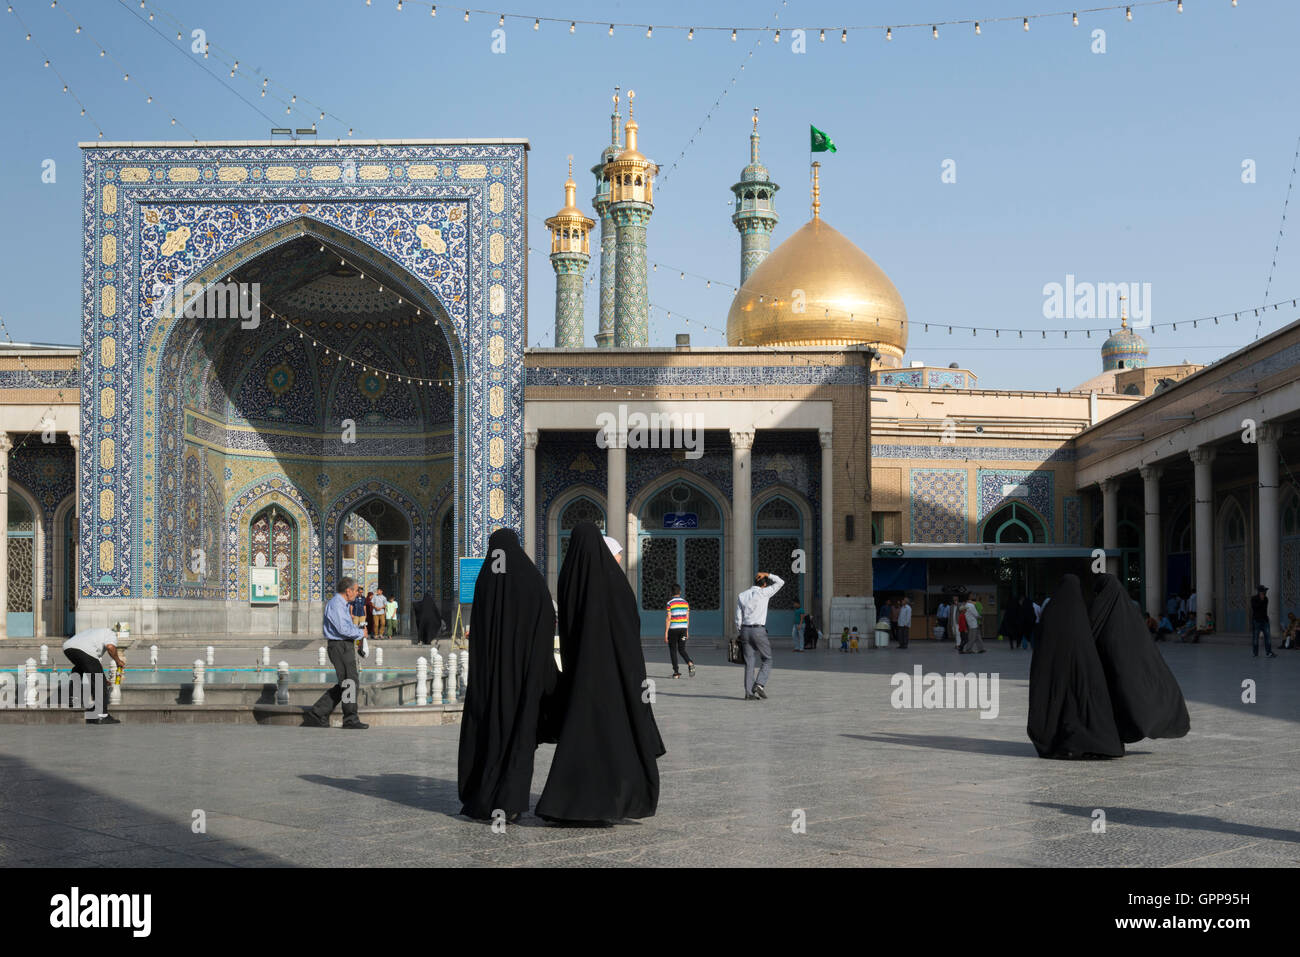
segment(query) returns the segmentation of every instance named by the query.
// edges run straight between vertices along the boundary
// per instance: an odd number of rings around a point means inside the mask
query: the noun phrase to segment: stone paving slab
[[[556,828],[528,814],[502,834],[459,817],[455,781],[459,726],[373,728],[367,732],[237,725],[0,726],[0,866],[505,866],[976,866],[1296,866],[1300,861],[1300,738],[1300,655],[1253,660],[1244,649],[1210,644],[1161,646],[1188,699],[1193,731],[1182,740],[1140,742],[1120,761],[1064,762],[1038,759],[1025,733],[1029,655],[997,647],[974,659],[955,656],[950,646],[923,645],[847,655],[832,651],[797,654],[779,649],[768,702],[742,701],[740,671],[706,643],[692,650],[700,664],[698,678],[671,682],[662,647],[647,647],[657,718],[669,752],[661,761],[661,800],[656,817],[604,828]],[[999,672],[999,715],[989,721],[973,710],[896,710],[890,705],[891,674],[910,673],[914,663],[928,671]],[[532,799],[543,787],[554,748],[538,750]],[[1257,703],[1242,704],[1240,686],[1246,677],[1256,681]],[[207,834],[191,833],[193,810],[207,812]],[[1106,811],[1107,831],[1093,834],[1093,809]],[[791,831],[799,811],[806,817],[806,834]]]

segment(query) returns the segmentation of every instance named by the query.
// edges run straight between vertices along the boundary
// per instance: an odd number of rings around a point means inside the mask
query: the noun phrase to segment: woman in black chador
[[[414,609],[415,624],[419,642],[423,644],[430,645],[437,640],[437,635],[441,630],[443,622],[435,600],[427,590],[423,598]]]
[[[511,530],[499,529],[489,538],[487,556],[476,582],[471,616],[470,677],[464,700],[459,749],[459,796],[463,803],[462,814],[478,819],[491,819],[494,810],[503,811],[509,821],[528,808],[543,699],[555,691],[557,672],[554,657],[554,609],[547,585]]]
[[[1122,757],[1125,751],[1116,723],[1106,677],[1091,629],[1079,578],[1072,574],[1064,575],[1042,613],[1042,632],[1033,653],[1030,676],[1028,734],[1041,758]]]
[[[562,670],[557,693],[549,711],[558,716],[556,750],[544,790],[535,810],[538,816],[555,822],[607,822],[654,815],[660,786],[656,759],[666,752],[649,703],[644,699],[646,673],[640,638],[640,622],[634,593],[596,526],[583,522],[574,527],[558,581],[559,626]]]
[[[1118,732],[1125,744],[1146,738],[1177,738],[1187,734],[1190,727],[1189,715],[1179,685],[1151,638],[1142,614],[1114,575],[1106,574],[1095,577],[1094,596],[1089,611],[1092,632],[1108,686]]]

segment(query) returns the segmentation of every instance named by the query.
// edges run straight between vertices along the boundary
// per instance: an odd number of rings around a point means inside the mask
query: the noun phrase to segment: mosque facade
[[[570,171],[561,209],[546,220],[555,288],[554,329],[555,347],[526,349],[527,143],[523,140],[85,145],[82,342],[76,347],[14,346],[0,352],[1,566],[8,636],[54,635],[125,620],[141,635],[315,634],[336,578],[347,573],[411,606],[425,591],[454,606],[462,558],[480,557],[494,528],[513,527],[553,587],[574,525],[591,520],[623,545],[646,636],[660,634],[671,585],[683,585],[698,635],[726,635],[737,595],[761,569],[787,580],[772,604],[768,631],[787,634],[801,609],[828,626],[870,626],[884,597],[911,596],[922,635],[944,590],[961,586],[984,595],[986,616],[1019,594],[1048,591],[1059,573],[1101,554],[1144,603],[1192,586],[1235,628],[1250,579],[1267,578],[1284,611],[1300,611],[1300,489],[1286,464],[1297,458],[1296,326],[1282,331],[1213,366],[1148,366],[1146,342],[1125,321],[1103,348],[1100,375],[1056,393],[982,389],[974,369],[907,360],[909,320],[903,297],[883,269],[823,217],[816,184],[808,220],[780,239],[779,184],[761,161],[757,119],[733,194],[741,283],[726,319],[726,347],[647,341],[656,164],[646,156],[630,93],[624,123],[617,94],[607,143],[598,151],[589,210]],[[1258,417],[1264,445],[1230,452],[1232,417]],[[600,276],[595,341],[584,342],[587,273]],[[252,288],[258,305],[227,299],[220,296]],[[1222,429],[1200,421],[1208,407]]]

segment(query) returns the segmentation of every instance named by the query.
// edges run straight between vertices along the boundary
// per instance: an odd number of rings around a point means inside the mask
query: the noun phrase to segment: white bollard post
[[[442,657],[434,646],[432,653],[432,704],[442,705],[444,695],[443,678],[443,671],[444,665]]]
[[[109,687],[109,706],[121,705],[121,688],[117,681],[118,669],[116,662],[110,661],[106,679]]]
[[[375,663],[376,667],[381,668],[383,667],[383,651],[382,647],[377,647],[375,654]]]
[[[157,672],[158,668],[159,651],[157,645],[152,645],[150,651],[150,661],[152,670]]]
[[[204,705],[204,690],[205,668],[204,662],[201,658],[194,661],[193,676],[193,685],[192,704],[197,705]]]
[[[318,650],[318,665],[323,668],[327,665],[327,652],[325,646],[322,645]]]
[[[461,656],[461,678],[460,682],[461,696],[463,698],[468,686],[469,662],[469,654],[467,649]]]
[[[457,700],[458,694],[458,657],[456,652],[450,651],[447,660],[446,683],[446,698],[449,703],[453,703]]]
[[[416,704],[419,706],[424,706],[428,704],[427,682],[427,659],[422,656],[417,659],[416,668]]]
[[[24,666],[25,702],[27,707],[32,708],[39,707],[39,688],[36,678],[37,664],[35,658],[28,658]]]
[[[277,682],[276,703],[283,705],[289,704],[289,694],[288,690],[289,680],[289,666],[287,661],[279,661],[277,671]]]
[[[215,663],[214,659],[215,655],[215,650],[213,646],[207,646],[206,653],[206,661],[207,667],[213,667]]]
[[[40,645],[40,665],[45,666],[49,666],[49,652],[48,645]]]
[[[272,666],[271,661],[271,651],[268,645],[263,647],[262,667],[269,670]]]

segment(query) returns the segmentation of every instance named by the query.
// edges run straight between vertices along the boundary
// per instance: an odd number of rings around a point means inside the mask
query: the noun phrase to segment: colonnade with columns
[[[833,560],[834,482],[831,404],[827,402],[764,403],[674,402],[672,413],[695,414],[712,429],[727,422],[732,451],[731,552],[729,563],[732,572],[724,609],[728,621],[737,594],[753,584],[752,450],[758,430],[753,421],[761,414],[778,421],[782,430],[803,429],[818,432],[821,452],[820,488],[799,490],[812,502],[820,498],[820,529],[811,532],[820,536],[821,572],[820,622],[829,622],[834,578]],[[594,446],[597,431],[592,424],[604,407],[589,403],[545,403],[534,401],[527,406],[524,439],[524,548],[536,560],[537,544],[537,498],[536,453],[541,431],[592,431]],[[627,429],[605,430],[603,442],[606,461],[606,533],[627,550],[629,546],[629,508],[627,488]],[[663,413],[663,403],[645,403],[645,411]],[[633,579],[635,558],[625,564],[629,579]],[[629,413],[641,410],[637,403],[628,403]]]
[[[1268,587],[1271,626],[1277,631],[1281,598],[1279,450],[1280,425],[1266,420],[1254,429],[1257,474],[1258,556],[1258,583]],[[1197,626],[1205,627],[1208,617],[1215,612],[1215,525],[1212,466],[1217,453],[1214,443],[1191,446],[1185,453],[1193,466],[1193,495],[1192,510]],[[1144,547],[1145,610],[1156,611],[1164,608],[1166,590],[1162,530],[1161,479],[1175,459],[1170,458],[1137,467],[1143,488],[1144,518]],[[1098,483],[1102,494],[1103,548],[1108,552],[1119,550],[1120,474],[1104,478]],[[1107,555],[1107,571],[1120,574],[1118,557]]]

